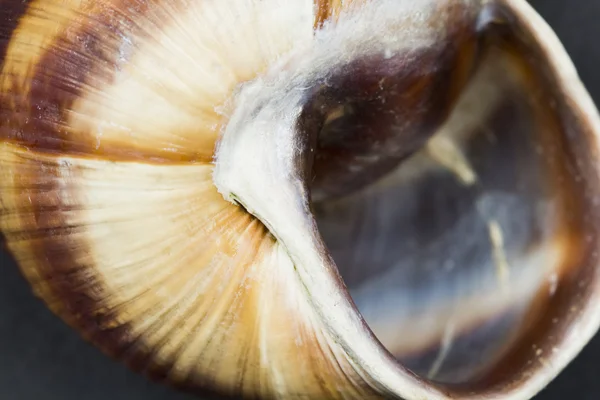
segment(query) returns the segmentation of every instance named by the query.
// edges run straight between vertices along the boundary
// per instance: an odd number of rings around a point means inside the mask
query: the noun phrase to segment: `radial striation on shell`
[[[8,249],[35,292],[53,312],[106,353],[151,377],[193,392],[209,391],[251,398],[369,399],[530,398],[570,360],[599,325],[598,238],[600,212],[592,199],[599,188],[597,137],[600,125],[596,111],[557,40],[530,7],[520,0],[226,0],[0,0],[0,229]],[[432,171],[449,175],[463,197],[475,190],[477,229],[466,218],[438,229],[438,236],[411,254],[410,240],[424,238],[428,219],[419,219],[414,204],[437,198]],[[467,362],[463,378],[433,379],[447,372],[453,338],[509,311],[514,313],[509,332],[481,370]],[[461,252],[465,266],[455,278],[439,279],[439,269],[469,238],[486,240],[486,263]],[[533,343],[545,354],[560,349],[546,363],[522,351]],[[480,144],[486,127],[508,147]],[[531,140],[543,148],[546,158],[530,156]],[[560,282],[559,290],[546,297],[548,278]],[[384,257],[393,258],[398,268],[378,267]],[[448,202],[431,200],[435,210],[443,209]],[[439,211],[441,221],[452,213]],[[486,268],[469,270],[469,263]]]

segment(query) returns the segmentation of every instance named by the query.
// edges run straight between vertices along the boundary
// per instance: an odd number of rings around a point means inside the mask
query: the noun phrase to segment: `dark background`
[[[82,341],[77,334],[65,326],[31,295],[28,287],[18,273],[16,268],[4,255],[0,253],[0,400],[191,400],[192,398],[148,381],[105,357],[98,351]],[[600,0],[531,0],[531,2],[555,30],[567,49],[578,69],[581,77],[596,103],[600,105]],[[600,334],[589,344],[575,361],[544,391],[534,400],[563,400],[570,397],[579,400],[600,400],[600,376],[597,371],[600,360]]]

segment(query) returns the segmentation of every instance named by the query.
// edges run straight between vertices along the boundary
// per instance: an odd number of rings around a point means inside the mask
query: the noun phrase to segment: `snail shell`
[[[7,247],[35,292],[53,312],[106,353],[149,376],[193,392],[208,391],[251,398],[528,399],[538,392],[578,353],[600,325],[598,263],[598,138],[600,119],[557,37],[523,0],[260,0],[35,0],[24,2],[9,0],[2,3],[0,25],[7,44],[0,46],[0,225]]]

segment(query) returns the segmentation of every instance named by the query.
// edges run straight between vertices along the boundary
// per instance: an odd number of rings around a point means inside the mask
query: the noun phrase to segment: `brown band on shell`
[[[102,90],[111,84],[117,71],[130,60],[135,43],[126,48],[123,39],[135,39],[142,33],[135,21],[148,11],[148,1],[138,1],[134,4],[117,1],[93,4],[86,2],[79,4],[71,2],[66,5],[39,1],[34,3],[22,20],[23,24],[20,35],[13,35],[10,41],[19,41],[28,35],[41,36],[49,35],[51,39],[40,51],[39,58],[33,58],[18,66],[28,70],[11,72],[7,64],[2,77],[2,85],[5,91],[2,95],[0,115],[11,124],[3,127],[0,133],[1,138],[33,148],[58,155],[64,154],[121,159],[142,159],[145,154],[138,154],[136,150],[95,143],[96,139],[90,133],[75,131],[70,124],[70,116],[76,101],[88,91]],[[65,12],[64,20],[46,24],[35,22],[46,18],[43,13],[53,15]],[[44,31],[35,32],[35,29],[48,29]],[[66,8],[58,11],[57,6]],[[21,43],[14,43],[17,49]]]
[[[225,394],[270,397],[281,384],[274,376],[285,377],[286,390],[326,398],[370,398],[379,396],[377,385],[364,378],[359,365],[352,364],[313,314],[288,256],[260,222],[222,199],[210,181],[210,166],[160,166],[82,159],[68,155],[58,158],[4,142],[0,161],[11,180],[5,180],[0,192],[3,213],[0,217],[1,230],[6,233],[10,250],[19,263],[25,275],[52,310],[105,352],[153,379],[196,393],[211,389]]]
[[[13,32],[17,27],[22,16],[26,14],[28,5],[36,0],[26,0],[17,2],[9,0],[0,0],[0,21],[3,21],[0,25],[0,67],[2,67]]]
[[[175,151],[159,146],[169,141],[155,140],[148,146],[136,139],[111,142],[87,131],[84,116],[111,119],[92,111],[101,101],[106,112],[115,86],[121,61],[134,66],[133,49],[148,44],[142,55],[156,50],[138,25],[147,19],[157,24],[180,4],[139,2],[154,9],[127,9],[119,2],[86,14],[94,17],[67,18],[66,28],[32,66],[31,87],[14,98],[5,94],[0,99],[0,116],[17,123],[0,134],[4,146],[2,166],[13,172],[4,172],[0,221],[14,255],[50,306],[100,347],[158,380],[174,380],[177,384],[194,390],[208,386],[225,392],[267,397],[283,393],[318,398],[378,398],[389,389],[348,355],[354,343],[339,343],[311,308],[310,297],[298,280],[295,265],[262,224],[229,203],[226,213],[205,211],[223,204],[206,170],[176,170],[180,161],[206,161],[213,147],[195,148],[191,142],[181,141]],[[471,29],[457,23],[458,41],[466,46],[464,51],[419,54],[421,65],[451,65],[442,75],[448,82],[436,82],[433,71],[421,79],[413,69],[414,86],[388,82],[385,90],[425,91],[426,100],[434,99],[435,120],[440,124],[470,75],[477,48]],[[341,90],[349,84],[368,95],[358,99],[362,106],[387,118],[386,108],[376,104],[381,76],[368,76],[372,59],[348,65],[373,80],[340,79],[335,86]],[[335,2],[317,3],[317,26],[337,12]],[[148,259],[133,254],[133,241],[146,234]],[[336,116],[337,93],[327,93],[325,120]],[[423,104],[420,98],[398,99],[391,95],[396,106],[417,107]],[[136,22],[127,28],[133,41],[118,42],[119,24]],[[495,384],[514,372],[500,367],[488,382]],[[119,226],[114,214],[97,211],[118,210],[120,219],[137,218],[129,227]],[[387,374],[389,387],[404,388],[400,375]],[[100,231],[116,230],[117,234],[95,236],[94,224],[102,225]],[[186,243],[172,254],[168,240]],[[73,212],[84,222],[76,226],[68,219]],[[157,276],[163,273],[177,282],[168,284]],[[525,347],[539,338],[537,333],[523,341]],[[168,168],[158,171],[155,162],[169,162]],[[133,11],[133,19],[112,13]],[[416,124],[434,130],[424,118]],[[32,231],[41,237],[19,237]],[[205,292],[197,291],[202,284],[211,285]],[[128,269],[132,260],[141,264]],[[145,161],[127,164],[113,161]],[[127,285],[123,284],[122,275],[128,275]],[[323,245],[320,256],[328,256]],[[319,123],[310,119],[309,128]],[[186,111],[197,112],[193,104]],[[331,262],[322,267],[335,269]],[[211,135],[202,143],[211,144]],[[370,120],[375,127],[382,121]]]
[[[142,22],[156,23],[160,29],[172,10],[183,4],[170,2],[71,2],[47,0],[35,4],[21,21],[21,34],[39,41],[32,52],[22,50],[12,66],[3,65],[0,114],[14,125],[2,128],[2,231],[6,234],[9,248],[29,280],[52,310],[104,351],[121,360],[134,369],[192,391],[202,391],[207,387],[226,393],[268,397],[280,390],[282,373],[287,392],[332,398],[347,396],[364,399],[378,396],[381,390],[345,354],[311,314],[305,295],[295,278],[293,264],[259,222],[223,200],[212,184],[209,164],[174,165],[171,161],[192,161],[196,151],[212,155],[212,146],[184,145],[191,152],[168,157],[155,141],[141,151],[126,141],[94,143],[97,136],[81,127],[87,122],[74,119],[94,116],[100,100],[112,100],[109,86],[114,85],[121,64],[135,65],[134,49],[148,45],[140,54],[153,56],[158,32],[140,33]],[[237,78],[242,79],[262,66],[243,64]],[[147,253],[134,252],[141,239]],[[19,35],[13,33],[11,44],[19,48]],[[157,161],[168,160],[170,165],[151,165]],[[152,113],[140,108],[141,114],[153,118]],[[47,31],[35,31],[38,22]],[[170,69],[157,66],[161,75]],[[278,335],[266,337],[276,327]],[[220,2],[211,2],[221,13]],[[87,99],[89,108],[79,111]]]
[[[213,145],[199,145],[179,146],[166,136],[163,147],[145,145],[142,134],[136,130],[140,123],[134,115],[123,115],[127,110],[115,110],[125,121],[125,126],[113,125],[122,121],[117,120],[102,129],[115,130],[104,136],[94,118],[102,119],[82,107],[89,107],[104,110],[112,104],[118,107],[124,99],[111,98],[114,85],[140,73],[131,65],[143,46],[161,48],[165,44],[153,43],[155,33],[170,24],[179,9],[184,9],[184,3],[109,0],[97,3],[81,2],[33,2],[27,13],[20,18],[20,27],[10,39],[7,57],[1,79],[0,117],[11,123],[0,128],[0,138],[53,154],[73,154],[77,156],[152,163],[177,163],[195,161],[211,161]],[[198,110],[188,109],[187,113],[197,117],[196,129],[201,130],[217,130],[204,121]],[[156,87],[157,96],[167,102],[177,100],[167,92],[160,93],[163,88]],[[178,127],[172,127],[172,140],[177,141]],[[35,38],[33,45],[26,44],[30,37]],[[25,55],[29,51],[32,47],[33,55]]]
[[[324,27],[328,23],[334,23],[339,20],[342,13],[346,14],[350,14],[354,12],[360,12],[360,6],[367,4],[369,0],[314,0],[315,16],[314,26],[315,32]]]
[[[342,9],[342,0],[315,0],[315,6],[316,10],[315,17],[315,22],[314,26],[315,30],[322,28],[324,24],[328,21],[336,19]]]
[[[18,262],[24,275],[31,284],[35,293],[48,305],[51,310],[109,354],[116,355],[126,344],[126,325],[115,324],[116,316],[112,311],[105,308],[103,297],[108,295],[105,287],[90,272],[95,267],[87,252],[87,244],[83,237],[85,226],[69,224],[67,215],[81,211],[74,207],[78,193],[73,187],[65,186],[61,163],[23,150],[10,144],[3,144],[0,151],[3,168],[10,168],[13,184],[9,187],[5,181],[1,188],[0,195],[3,211],[0,222],[9,249]]]
[[[37,153],[9,143],[4,143],[0,150],[0,161],[6,173],[9,169],[12,182],[4,181],[0,189],[0,204],[3,212],[0,216],[0,227],[5,236],[8,248],[35,292],[53,312],[105,353],[157,381],[164,381],[171,367],[153,358],[155,349],[146,347],[143,338],[132,336],[130,323],[124,321],[122,310],[114,307],[114,302],[109,300],[115,296],[114,287],[107,286],[97,268],[88,235],[90,226],[85,223],[85,191],[75,184],[81,169],[72,167],[69,157],[56,157],[43,153]],[[210,382],[200,382],[194,377],[188,381],[173,383],[184,390],[205,394],[210,387]],[[82,220],[83,224],[76,224],[71,220]]]

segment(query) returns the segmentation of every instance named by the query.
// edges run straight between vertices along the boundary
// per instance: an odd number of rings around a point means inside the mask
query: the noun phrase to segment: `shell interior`
[[[473,399],[512,391],[522,398],[531,395],[574,355],[599,322],[591,305],[599,297],[598,262],[598,119],[583,90],[575,91],[575,78],[561,73],[562,50],[539,45],[546,40],[524,16],[531,11],[519,0],[478,1],[200,0],[9,0],[0,2],[0,229],[8,249],[35,292],[51,310],[106,353],[153,378],[196,393],[211,390],[227,395],[267,398],[444,399],[474,392]]]

